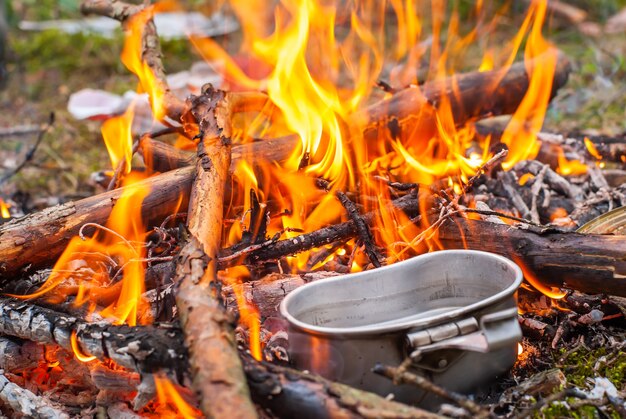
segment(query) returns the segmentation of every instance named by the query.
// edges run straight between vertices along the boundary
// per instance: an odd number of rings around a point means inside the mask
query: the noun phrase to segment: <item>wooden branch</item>
[[[56,344],[68,351],[72,352],[71,337],[72,333],[76,333],[78,342],[83,353],[88,356],[94,356],[101,360],[111,359],[121,366],[143,373],[150,373],[162,368],[180,374],[187,370],[187,361],[179,330],[174,328],[147,326],[140,327],[114,326],[107,323],[87,323],[77,318],[29,303],[6,297],[0,297],[0,333],[45,344]]]
[[[49,265],[59,257],[72,237],[77,236],[81,226],[87,222],[105,224],[113,207],[123,194],[124,187],[77,201],[55,206],[19,219],[13,220],[0,226],[0,280],[11,280],[25,268],[35,269]],[[187,202],[192,180],[193,168],[184,168],[141,181],[141,185],[149,188],[150,192],[142,204],[142,217],[146,220],[159,222],[171,214],[179,197],[183,197],[183,206]],[[94,232],[94,228],[85,228],[85,234],[89,235]]]
[[[626,242],[619,236],[581,234],[547,229],[541,230],[522,225],[518,227],[456,217],[444,222],[438,231],[439,239],[445,249],[458,249],[465,248],[488,251],[508,257],[524,267],[535,277],[547,286],[571,288],[586,293],[601,293],[626,297],[626,264],[623,260],[623,256],[626,252]],[[353,222],[349,221],[327,227],[289,239],[278,241],[251,253],[245,262],[253,264],[263,260],[272,260],[338,241],[356,237],[357,233]],[[418,211],[417,199],[407,196],[393,202],[395,207],[413,214]],[[371,213],[363,217],[368,223],[371,219]]]
[[[155,140],[147,136],[140,138],[138,152],[140,153],[146,166],[151,169],[158,172],[165,172],[176,169],[189,166],[194,163],[195,157],[193,153],[181,150],[175,147],[161,141]]]
[[[368,121],[365,135],[368,140],[375,141],[383,136],[387,138],[405,138],[418,131],[423,138],[431,138],[437,130],[435,110],[442,102],[443,97],[449,100],[455,124],[462,127],[469,121],[491,116],[512,114],[518,108],[528,89],[529,81],[526,62],[519,62],[512,65],[504,75],[501,70],[468,73],[437,81],[429,82],[419,87],[413,87],[401,90],[388,99],[370,106],[360,117]],[[552,97],[567,81],[571,67],[564,54],[559,53],[551,91]],[[530,65],[537,67],[545,64],[549,57],[545,54],[535,58]]]
[[[249,385],[251,389],[254,401],[265,409],[270,410],[276,417],[297,417],[301,416],[323,418],[440,418],[440,416],[415,407],[409,406],[389,400],[375,394],[355,389],[345,385],[330,381],[318,376],[292,369],[266,363],[259,363],[248,357],[244,357],[244,366]]]
[[[272,273],[258,280],[229,286],[222,287],[222,298],[228,311],[235,314],[239,312],[237,301],[237,295],[243,295],[245,300],[254,304],[257,309],[262,320],[272,317],[276,317],[280,316],[278,308],[283,298],[295,289],[305,284],[321,279],[327,278],[338,275],[337,273],[321,271],[302,274],[284,274]]]
[[[124,192],[124,187],[77,201],[55,206],[33,214],[0,225],[0,281],[12,281],[25,269],[34,270],[51,265],[62,253],[72,237],[76,236],[81,226],[87,222],[104,225],[109,217],[114,205]],[[147,225],[158,225],[173,211],[179,198],[182,197],[181,209],[187,206],[195,168],[189,166],[140,181],[141,185],[149,188],[150,192],[142,204],[142,215]],[[261,160],[274,161],[281,161],[287,158],[300,141],[294,137],[285,137],[279,139],[257,142],[238,146],[233,149],[233,160],[231,171],[239,159],[244,158],[252,164]],[[172,152],[169,146],[161,145],[150,149],[163,157],[160,161],[167,161]],[[84,232],[88,235],[93,234],[93,229],[86,228]],[[160,167],[164,170],[169,167]]]
[[[474,220],[456,218],[445,222],[439,230],[439,240],[446,249],[463,248],[488,251],[508,257],[519,264],[545,285],[556,287],[565,287],[592,294],[597,293],[626,297],[626,263],[623,258],[626,253],[626,243],[622,237],[609,235],[589,235],[570,232],[565,233],[547,229],[540,231]]]
[[[229,113],[225,104],[226,97],[224,93],[210,88],[191,100],[191,115],[186,118],[198,121],[202,137],[198,146],[198,157],[195,169],[195,177],[190,198],[187,223],[191,238],[181,251],[177,264],[177,280],[179,287],[176,297],[176,303],[189,354],[194,389],[200,396],[200,406],[206,417],[256,418],[256,411],[251,401],[235,342],[232,320],[218,300],[217,285],[217,255],[220,249],[225,185],[227,180],[231,157]]]
[[[163,92],[163,104],[165,114],[174,120],[178,122],[186,109],[185,103],[174,95],[171,91],[167,83],[165,71],[161,58],[162,57],[159,39],[153,20],[150,18],[142,30],[142,48],[141,55],[142,61],[146,63],[152,72],[158,84],[158,88]],[[131,4],[115,0],[84,0],[81,4],[81,12],[86,15],[93,14],[109,17],[119,21],[124,25],[131,19],[147,9],[143,6]]]

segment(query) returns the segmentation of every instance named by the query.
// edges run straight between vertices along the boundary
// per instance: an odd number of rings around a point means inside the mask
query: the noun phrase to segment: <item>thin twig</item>
[[[134,246],[124,237],[120,234],[113,230],[109,228],[96,223],[86,223],[80,227],[78,234],[82,240],[88,240],[84,235],[83,230],[87,227],[94,227],[105,231],[109,233],[114,235],[119,238],[136,254],[138,254]]]
[[[534,182],[531,188],[532,197],[531,204],[531,220],[535,223],[540,223],[540,220],[538,212],[537,203],[538,196],[543,187],[544,181],[545,176],[549,167],[547,164],[541,170],[537,176],[535,177]]]
[[[423,390],[434,394],[442,398],[455,403],[473,414],[478,418],[487,418],[492,415],[483,407],[477,404],[465,396],[457,393],[448,391],[444,388],[439,386],[422,376],[393,367],[377,364],[372,371],[375,373],[384,376],[400,383],[413,385]]]
[[[2,184],[15,175],[28,163],[33,159],[35,153],[42,141],[45,135],[53,125],[55,120],[55,113],[51,111],[48,122],[42,127],[40,129],[38,137],[35,143],[31,148],[26,154],[23,161],[16,167],[11,171],[3,176],[0,180],[0,185]]]
[[[335,195],[347,212],[349,217],[354,223],[359,237],[364,246],[365,252],[372,264],[377,268],[381,266],[381,256],[379,255],[374,242],[373,236],[368,224],[360,214],[356,205],[356,204],[349,199],[346,194],[341,191],[335,191]],[[329,192],[330,185],[326,180],[318,179],[317,185]]]

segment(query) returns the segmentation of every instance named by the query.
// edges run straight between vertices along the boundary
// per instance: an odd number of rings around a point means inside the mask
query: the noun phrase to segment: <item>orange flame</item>
[[[71,346],[74,354],[77,359],[82,362],[86,363],[97,359],[97,357],[92,355],[92,356],[85,355],[80,347],[77,337],[77,331],[72,331],[70,339]]]
[[[508,169],[520,160],[534,158],[539,150],[539,143],[536,136],[541,129],[550,98],[553,80],[556,68],[557,54],[557,49],[544,39],[541,31],[544,23],[547,6],[547,0],[536,0],[531,3],[528,16],[534,15],[534,18],[525,50],[525,58],[527,65],[527,70],[530,74],[529,87],[520,105],[514,114],[503,135],[501,141],[509,147],[509,153],[507,159],[503,164],[503,168]],[[529,65],[534,62],[534,66]]]
[[[251,302],[247,300],[243,292],[244,288],[241,285],[241,278],[249,276],[248,269],[242,266],[238,266],[230,269],[225,272],[227,285],[231,285],[236,298],[240,318],[239,323],[248,328],[249,337],[249,350],[254,359],[259,361],[263,358],[262,354],[260,334],[260,316],[257,307]]]
[[[588,168],[587,165],[577,160],[567,160],[562,149],[559,149],[558,156],[558,165],[557,172],[562,175],[581,175],[587,173]]]
[[[180,388],[172,383],[169,378],[162,374],[155,374],[154,378],[157,397],[157,411],[160,415],[160,417],[192,419],[201,418],[202,414],[198,409],[190,405],[182,396],[179,390]]]
[[[151,106],[155,119],[160,120],[164,119],[165,113],[163,104],[164,88],[159,80],[156,78],[149,65],[143,58],[143,50],[144,52],[143,39],[144,31],[149,20],[153,18],[155,11],[155,4],[143,10],[130,18],[126,27],[125,40],[124,46],[121,55],[121,60],[126,67],[139,78],[140,91],[148,93],[150,100]]]
[[[134,183],[132,176],[127,180],[124,192],[113,208],[105,229],[98,229],[91,238],[74,237],[56,263],[51,274],[38,291],[28,295],[14,297],[23,298],[36,298],[46,295],[54,301],[63,300],[70,296],[75,295],[74,305],[88,304],[91,310],[95,310],[99,305],[107,305],[99,314],[109,318],[116,324],[136,325],[138,321],[143,324],[148,323],[151,318],[148,304],[143,297],[145,252],[144,241],[145,229],[142,223],[141,203],[149,191],[147,187]],[[115,281],[120,275],[122,280]]]
[[[567,294],[566,292],[558,288],[554,287],[548,287],[542,284],[542,282],[526,267],[521,259],[517,257],[513,257],[514,262],[518,264],[522,270],[524,277],[534,288],[542,293],[548,297],[555,299],[560,299],[564,298]]]
[[[602,160],[602,156],[601,156],[593,142],[586,137],[584,139],[584,143],[588,151],[592,156],[598,160]]]
[[[131,104],[123,115],[108,119],[103,124],[101,130],[102,134],[111,162],[112,169],[116,170],[121,162],[125,161],[125,166],[122,173],[128,174],[131,169],[131,165],[133,141],[131,132],[132,122],[134,115],[134,105]]]
[[[6,203],[4,201],[1,197],[0,199],[0,217],[6,219],[11,218],[11,215],[9,209],[9,205]]]
[[[252,124],[237,128],[242,139],[269,133],[296,133],[302,146],[282,165],[260,162],[253,156],[246,156],[246,163],[239,163],[234,173],[235,181],[228,218],[233,220],[226,236],[231,246],[241,241],[250,208],[249,191],[254,190],[261,202],[273,202],[267,223],[266,238],[278,235],[290,238],[345,218],[345,211],[332,194],[338,189],[359,192],[352,198],[364,211],[377,214],[372,223],[376,243],[387,247],[388,262],[417,253],[441,247],[435,230],[420,234],[430,228],[425,216],[419,229],[404,215],[386,208],[391,197],[387,184],[376,179],[383,177],[405,182],[429,185],[446,179],[452,191],[461,192],[462,186],[491,155],[489,137],[478,140],[472,123],[461,126],[455,121],[453,100],[458,93],[458,79],[453,76],[450,83],[432,84],[442,90],[436,107],[428,104],[425,98],[421,113],[414,116],[416,128],[393,138],[384,130],[374,140],[363,138],[364,111],[373,97],[371,87],[379,76],[388,55],[396,62],[403,57],[414,67],[410,80],[415,81],[420,56],[428,49],[418,42],[422,31],[420,9],[414,0],[394,0],[390,2],[397,27],[388,32],[383,18],[387,10],[384,2],[356,1],[347,6],[331,1],[298,0],[281,2],[275,10],[274,22],[264,26],[262,15],[273,3],[261,0],[250,3],[239,0],[230,0],[243,28],[242,53],[253,62],[271,68],[266,78],[253,77],[254,69],[243,68],[213,41],[191,39],[206,59],[221,61],[221,70],[229,83],[253,89],[264,89],[280,115],[258,112]],[[541,36],[546,12],[546,0],[533,1],[518,32],[500,52],[484,41],[494,30],[498,20],[485,24],[483,3],[477,4],[475,12],[479,22],[468,34],[461,34],[460,18],[454,12],[444,35],[445,3],[437,0],[431,0],[433,28],[428,76],[433,82],[453,74],[469,45],[480,40],[484,55],[479,68],[482,72],[495,67],[493,90],[506,74],[524,40],[529,84],[528,91],[508,126],[502,140],[511,150],[504,166],[508,169],[519,160],[532,157],[540,147],[536,137],[547,110],[558,51]],[[310,256],[321,248],[286,258],[293,271],[317,269],[341,256],[334,251],[309,265]],[[310,177],[322,177],[332,182],[330,193],[318,191]],[[397,41],[393,49],[385,50],[385,36],[391,34]],[[355,242],[343,246],[343,253],[351,254]],[[337,26],[348,27],[347,33],[337,36]],[[353,270],[362,266],[353,260]]]

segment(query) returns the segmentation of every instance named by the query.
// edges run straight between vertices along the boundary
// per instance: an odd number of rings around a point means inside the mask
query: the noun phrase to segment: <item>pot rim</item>
[[[429,327],[449,321],[459,320],[469,314],[500,302],[513,296],[523,280],[523,274],[521,268],[513,261],[500,255],[488,252],[475,250],[458,250],[442,250],[420,255],[404,261],[372,270],[343,275],[319,280],[298,288],[287,295],[280,304],[279,310],[282,316],[293,326],[303,331],[316,335],[324,335],[336,337],[350,337],[378,335],[416,328]],[[330,283],[341,281],[345,281],[348,277],[357,279],[361,276],[370,275],[374,272],[378,274],[384,274],[388,271],[394,269],[398,263],[414,263],[416,258],[422,259],[454,257],[458,255],[474,255],[491,258],[508,266],[516,274],[513,282],[506,288],[486,298],[472,304],[434,315],[412,320],[394,322],[390,325],[387,321],[384,326],[371,325],[351,327],[336,327],[318,326],[299,320],[288,311],[289,304],[297,295],[314,287],[325,286]]]

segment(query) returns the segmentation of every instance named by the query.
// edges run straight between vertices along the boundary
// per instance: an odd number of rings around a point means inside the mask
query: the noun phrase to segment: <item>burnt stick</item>
[[[151,373],[163,368],[178,375],[187,371],[188,367],[183,344],[179,329],[166,326],[114,326],[107,323],[89,323],[72,316],[26,302],[7,297],[0,297],[0,333],[45,344],[57,344],[68,351],[72,351],[71,334],[76,332],[79,345],[85,355],[94,356],[101,360],[111,359],[121,366],[143,373]]]
[[[146,63],[155,77],[158,87],[163,93],[163,105],[165,114],[177,122],[185,111],[185,103],[174,95],[171,91],[166,80],[166,76],[163,63],[161,59],[162,56],[160,44],[156,28],[151,17],[143,28],[141,44],[141,60]],[[146,10],[145,6],[126,3],[121,1],[99,0],[84,0],[81,4],[81,12],[86,15],[93,14],[109,17],[119,21],[124,25],[131,19]]]
[[[380,261],[381,257],[378,252],[369,226],[359,213],[358,209],[355,203],[351,201],[345,193],[339,190],[335,190],[335,195],[342,205],[348,214],[349,217],[352,221],[360,239],[364,246],[367,255],[371,263],[376,267],[381,267],[381,262]],[[330,188],[329,182],[318,178],[317,185],[328,192]]]

